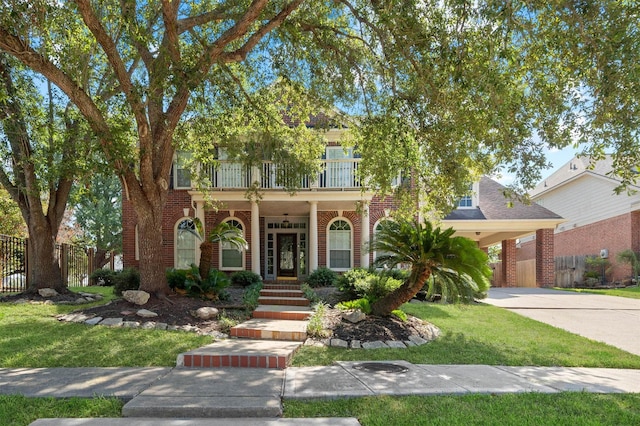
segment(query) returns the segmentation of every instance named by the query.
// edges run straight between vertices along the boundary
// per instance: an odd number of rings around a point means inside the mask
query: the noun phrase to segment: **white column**
[[[207,233],[205,221],[205,213],[204,202],[200,201],[195,202],[195,207],[194,205],[195,212],[194,216],[198,219],[202,225],[202,235],[203,241],[207,239]],[[201,254],[200,243],[196,243],[196,253],[195,258],[200,259]]]
[[[261,275],[260,264],[260,254],[261,250],[260,241],[259,212],[259,204],[255,201],[251,201],[251,239],[250,243],[252,272]]]
[[[367,268],[370,266],[369,257],[370,225],[369,208],[368,203],[363,203],[362,207],[361,226],[361,255],[360,266],[363,268]]]
[[[309,267],[309,274],[318,268],[318,205],[317,201],[310,201],[310,210],[309,233],[308,249]]]

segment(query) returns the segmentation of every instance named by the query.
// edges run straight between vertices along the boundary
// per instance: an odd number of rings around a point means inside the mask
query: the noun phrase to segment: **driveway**
[[[488,296],[483,302],[500,307],[533,319],[597,341],[603,342],[640,356],[640,299],[633,299],[620,297],[571,292],[540,288],[491,288]]]

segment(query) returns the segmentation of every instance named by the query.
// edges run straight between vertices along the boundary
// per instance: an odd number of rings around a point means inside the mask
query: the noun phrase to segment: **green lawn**
[[[328,365],[337,360],[405,360],[414,363],[612,367],[617,368],[640,368],[640,358],[604,344],[592,341],[489,305],[457,306],[418,304],[408,304],[403,307],[407,312],[436,324],[443,332],[441,338],[424,346],[406,349],[366,350],[303,347],[293,359],[296,366]],[[379,397],[314,401],[285,401],[285,417],[356,416],[363,425],[466,425],[470,424],[559,425],[640,424],[640,394],[602,395],[582,393],[553,394],[478,395],[419,397]],[[58,322],[53,316],[78,308],[73,306],[3,304],[0,309],[0,368],[36,367],[133,366],[173,366],[178,353],[207,344],[212,340],[208,337],[187,333],[96,327]],[[20,396],[0,396],[0,417],[2,425],[21,426],[43,417],[120,417],[122,402],[116,399],[98,398],[90,400],[74,399],[25,398]],[[109,296],[110,288],[90,287],[81,290],[102,292]]]
[[[372,397],[348,399],[312,401],[285,401],[284,406],[285,417],[356,417],[363,426],[385,426],[444,425],[448,426],[489,425],[530,425],[534,426],[549,425],[625,425],[640,424],[640,394],[610,395],[579,393],[543,394],[537,393],[520,394],[445,396],[421,397]]]
[[[333,348],[302,347],[293,359],[293,366],[329,365],[335,361],[386,360],[405,360],[412,363],[435,364],[457,364],[518,365],[583,367],[640,368],[640,357],[605,344],[593,341],[490,305],[479,304],[470,306],[460,306],[425,304],[407,304],[402,307],[408,313],[433,323],[442,330],[442,336],[435,341],[423,346],[404,349],[348,350]]]
[[[116,417],[120,418],[123,402],[115,398],[95,398],[91,399],[75,398],[62,399],[50,398],[29,398],[22,396],[10,396],[0,395],[0,423],[4,426],[25,426],[40,418]]]
[[[629,298],[640,299],[640,287],[634,286],[635,287],[630,287],[615,289],[583,289],[561,288],[556,288],[559,290],[587,293],[616,296]]]
[[[211,343],[211,338],[190,333],[114,328],[59,322],[54,315],[69,312],[79,307],[71,305],[59,305],[2,304],[0,314],[0,367],[6,368],[63,367],[118,367],[175,366],[176,357],[179,353]],[[86,287],[78,290],[90,292],[100,292],[110,298],[112,289],[108,287]],[[81,306],[84,307],[95,305],[95,303]]]

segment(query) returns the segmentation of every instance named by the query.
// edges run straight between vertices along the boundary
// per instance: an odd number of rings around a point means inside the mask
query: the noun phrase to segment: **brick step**
[[[300,290],[301,286],[298,284],[286,284],[274,283],[272,284],[263,284],[263,290]]]
[[[310,304],[309,300],[303,297],[264,297],[260,296],[258,300],[259,305],[276,305],[299,306],[309,306]]]
[[[176,364],[178,367],[197,368],[215,368],[228,367],[251,368],[264,368],[285,369],[289,364],[294,353],[302,343],[291,341],[258,340],[242,339],[227,339],[178,355]]]
[[[231,328],[230,333],[232,337],[255,339],[296,341],[301,342],[307,340],[307,327],[308,321],[298,321],[274,319],[253,318]]]
[[[304,293],[300,290],[278,289],[262,289],[260,292],[260,296],[267,297],[284,297],[297,298],[304,297]]]
[[[313,314],[313,310],[306,306],[297,306],[275,305],[260,305],[252,313],[253,318],[289,320],[306,320]]]

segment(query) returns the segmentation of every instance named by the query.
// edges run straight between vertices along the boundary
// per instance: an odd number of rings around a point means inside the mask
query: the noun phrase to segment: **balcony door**
[[[277,234],[277,277],[290,278],[297,278],[297,266],[296,262],[297,256],[297,233],[287,233],[285,234]]]
[[[326,186],[330,188],[350,188],[354,186],[354,180],[355,176],[354,163],[352,160],[354,157],[352,148],[334,147],[326,147]]]

